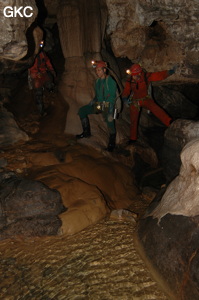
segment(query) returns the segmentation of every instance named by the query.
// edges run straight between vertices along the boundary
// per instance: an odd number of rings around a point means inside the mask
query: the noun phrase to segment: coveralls
[[[54,69],[50,61],[50,60],[44,51],[40,51],[42,52],[39,52],[35,59],[33,66],[30,68],[29,69],[30,75],[33,81],[33,88],[35,89],[40,88],[44,86],[49,82],[51,83],[52,81],[52,76],[51,77],[48,73],[48,71],[52,73],[52,75],[55,73]]]
[[[53,86],[53,74],[55,77],[55,72],[49,58],[44,51],[40,51],[37,55],[34,62],[33,66],[29,69],[29,75],[32,81],[32,86],[34,90],[35,94],[35,99],[40,113],[42,113],[44,108],[43,105],[43,87],[46,87],[49,91],[52,90]]]
[[[130,140],[137,140],[137,133],[138,121],[140,113],[140,109],[143,107],[149,110],[164,124],[168,127],[172,119],[161,107],[156,104],[150,95],[148,95],[148,87],[151,82],[159,81],[165,79],[170,76],[169,71],[165,70],[160,72],[146,72],[142,71],[139,81],[133,81],[132,77],[126,81],[124,89],[122,95],[123,100],[128,99],[133,101],[130,105],[130,117],[131,121],[130,132]]]
[[[115,134],[116,130],[115,129],[115,122],[113,118],[114,109],[116,97],[117,87],[115,80],[110,76],[109,75],[104,79],[97,78],[95,85],[95,96],[93,100],[87,105],[81,107],[78,112],[80,119],[82,119],[86,118],[89,114],[95,114],[102,113],[105,121],[107,124],[109,131],[110,134]],[[97,109],[98,103],[103,109],[103,101],[104,103],[104,110],[102,109]]]

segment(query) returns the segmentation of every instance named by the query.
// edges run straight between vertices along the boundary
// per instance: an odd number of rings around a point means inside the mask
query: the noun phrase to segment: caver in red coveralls
[[[142,107],[146,108],[152,112],[161,122],[167,126],[171,125],[170,124],[172,119],[170,117],[162,108],[157,105],[148,93],[148,88],[150,83],[154,81],[159,81],[164,79],[173,74],[174,70],[165,71],[157,72],[144,72],[139,64],[133,64],[128,73],[131,74],[130,79],[126,81],[125,87],[122,94],[122,98],[125,103],[127,100],[130,105],[130,117],[131,121],[130,134],[130,139],[129,143],[134,143],[137,139],[137,132],[138,122],[140,111]]]
[[[43,88],[47,88],[48,92],[52,90],[54,85],[53,80],[53,76],[55,76],[55,72],[50,60],[44,51],[40,51],[37,55],[34,62],[33,66],[29,69],[29,74],[31,81],[32,87],[34,90],[35,97],[36,103],[40,113],[42,114],[44,113],[43,94]],[[42,43],[40,47],[44,47]]]

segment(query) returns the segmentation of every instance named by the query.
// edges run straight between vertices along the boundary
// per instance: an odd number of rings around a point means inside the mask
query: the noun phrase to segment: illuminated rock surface
[[[11,0],[7,0],[5,1],[1,1],[0,6],[0,16],[1,14],[0,23],[1,32],[0,39],[0,58],[9,59],[17,61],[25,56],[28,50],[28,46],[26,37],[25,33],[27,29],[33,22],[37,15],[38,10],[34,0],[26,0],[25,3],[21,0],[17,1]],[[32,13],[32,16],[27,18],[19,15],[12,15],[12,17],[6,17],[3,12],[7,5],[9,8],[9,12],[7,9],[7,14],[14,14],[15,8],[25,7],[28,6],[32,8],[32,10],[27,10],[27,14]],[[19,10],[20,14],[23,14],[23,10]]]
[[[172,180],[178,175],[180,170],[181,164],[180,154],[184,146],[189,142],[198,138],[199,136],[199,123],[196,119],[196,121],[181,119],[174,121],[173,124],[166,130],[165,134],[162,158],[163,156],[163,165],[165,174],[168,182]]]
[[[156,278],[161,277],[170,289],[174,299],[191,299],[196,300],[199,296],[198,288],[199,284],[198,275],[198,261],[199,257],[198,250],[199,245],[198,238],[199,233],[198,230],[199,214],[198,199],[198,179],[199,157],[198,153],[199,141],[196,139],[188,143],[183,149],[181,155],[182,164],[179,175],[173,180],[167,188],[160,202],[152,202],[147,211],[143,219],[139,221],[137,232],[138,243],[141,249],[141,253],[148,263],[153,266],[156,272]]]
[[[28,141],[29,139],[28,135],[23,131],[19,128],[14,118],[13,114],[6,109],[2,106],[0,108],[0,144],[3,146],[12,145],[20,141]]]

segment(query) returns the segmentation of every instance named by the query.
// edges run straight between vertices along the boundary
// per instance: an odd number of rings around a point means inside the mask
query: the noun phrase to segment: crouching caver
[[[30,88],[34,90],[34,96],[36,103],[38,109],[41,115],[44,115],[45,111],[44,112],[43,93],[43,89],[46,88],[49,92],[54,90],[54,79],[56,75],[53,67],[48,56],[47,55],[43,50],[44,43],[42,40],[40,43],[40,49],[38,54],[36,55],[34,63],[32,67],[28,69],[29,79],[29,84]]]
[[[87,105],[81,107],[78,113],[82,124],[83,132],[75,137],[79,139],[82,138],[86,138],[91,136],[90,125],[88,115],[91,114],[97,114],[102,113],[104,119],[108,127],[109,133],[109,140],[108,147],[105,149],[111,153],[115,147],[116,135],[115,122],[114,117],[115,105],[117,89],[117,85],[115,81],[111,76],[106,74],[107,70],[107,63],[103,61],[93,62],[95,69],[96,74],[98,77],[95,84],[95,96],[93,100]]]

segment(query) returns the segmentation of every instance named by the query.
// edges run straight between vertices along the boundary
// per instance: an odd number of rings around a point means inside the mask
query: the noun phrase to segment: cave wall
[[[5,0],[0,2],[0,55],[0,59],[9,59],[17,61],[24,57],[27,53],[28,49],[28,45],[26,37],[26,31],[30,25],[34,22],[38,12],[36,4],[34,0],[25,0],[27,1],[19,0],[18,1],[12,0]],[[31,11],[27,11],[27,15],[32,12],[34,14],[30,17],[20,17],[18,14],[17,17],[4,17],[3,11],[6,6],[15,7],[20,8],[18,7],[24,6],[22,7],[29,6],[34,9]]]
[[[146,68],[153,71],[157,69],[167,69],[175,64],[179,65],[178,73],[180,78],[187,77],[198,78],[199,66],[199,39],[198,35],[199,25],[198,21],[199,13],[199,2],[196,0],[187,1],[189,0],[134,0],[136,1],[128,0],[122,1],[106,0],[109,14],[107,33],[110,37],[113,51],[116,57],[126,56],[134,62],[139,62]]]
[[[67,58],[70,57],[77,57],[84,56],[84,53],[92,52],[100,52],[104,29],[101,25],[100,2],[95,0],[88,1],[89,3],[85,0],[81,0],[79,1],[75,0],[71,1],[67,0],[61,0],[59,5],[58,12],[58,21],[60,32],[61,42],[64,56]]]

